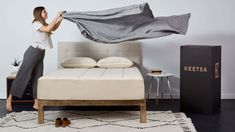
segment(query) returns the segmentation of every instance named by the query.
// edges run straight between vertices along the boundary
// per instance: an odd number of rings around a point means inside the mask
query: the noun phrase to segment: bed
[[[146,120],[146,105],[144,89],[144,81],[142,75],[140,71],[140,44],[137,42],[127,42],[113,45],[99,44],[92,42],[58,42],[58,70],[43,76],[39,79],[38,84],[38,90],[37,97],[39,102],[38,117],[38,124],[44,123],[44,107],[47,106],[118,106],[122,106],[126,105],[131,106],[140,106],[140,122],[145,124]],[[135,64],[134,66],[127,68],[62,68],[61,63],[67,58],[74,57],[77,56],[82,56],[91,57],[97,60],[110,56],[115,56],[126,57],[132,60]]]

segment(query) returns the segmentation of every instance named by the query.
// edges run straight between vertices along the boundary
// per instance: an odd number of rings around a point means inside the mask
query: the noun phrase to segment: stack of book
[[[151,71],[150,69],[151,73],[156,74],[161,74],[162,70],[157,68],[155,69],[151,69]]]

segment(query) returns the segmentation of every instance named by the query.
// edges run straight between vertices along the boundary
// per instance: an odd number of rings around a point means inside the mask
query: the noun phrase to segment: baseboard
[[[235,93],[222,93],[221,96],[222,99],[235,99]]]
[[[232,93],[222,93],[221,95],[221,99],[235,99],[235,93],[230,94]],[[167,93],[163,95],[164,100],[165,99],[170,99],[170,95],[171,94]],[[176,93],[177,94],[174,94],[172,95],[173,99],[180,99],[180,95]],[[156,93],[151,93],[149,99],[156,99]],[[161,98],[160,93],[158,97],[160,100],[162,97]],[[146,97],[147,99],[147,96]]]
[[[221,95],[221,99],[235,99],[235,94],[227,93],[222,93]],[[149,99],[156,99],[156,94],[155,93],[151,93]],[[173,99],[179,99],[180,97],[180,95],[178,94],[173,94],[172,97],[173,95]],[[163,97],[165,99],[170,99],[170,94],[166,93],[168,94],[164,94]],[[6,95],[2,93],[0,93],[0,99],[6,99]],[[160,96],[157,98],[161,99],[161,96]],[[146,97],[147,99],[147,96]]]
[[[156,99],[156,93],[151,93],[149,97],[149,99]],[[170,99],[170,94],[166,93],[167,94],[163,94],[163,99]],[[179,99],[180,98],[179,94],[172,94],[172,98],[175,99]],[[161,95],[159,94],[158,98],[161,99],[162,99]],[[146,97],[147,99],[147,94]]]
[[[2,93],[0,93],[0,99],[6,99],[6,95]]]

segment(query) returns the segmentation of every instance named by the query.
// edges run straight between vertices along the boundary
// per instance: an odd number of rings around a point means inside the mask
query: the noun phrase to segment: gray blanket
[[[127,7],[116,8],[100,11],[78,12],[68,12],[63,14],[64,18],[76,24],[80,30],[82,35],[91,40],[102,43],[117,43],[132,40],[144,39],[149,38],[156,38],[173,34],[186,34],[188,27],[188,22],[191,14],[186,14],[178,15],[163,17],[154,17],[150,8],[148,4],[144,3],[145,4],[126,6]]]

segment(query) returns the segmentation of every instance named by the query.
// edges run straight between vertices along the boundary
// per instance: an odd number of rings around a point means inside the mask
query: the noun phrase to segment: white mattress
[[[132,67],[130,68],[84,68],[64,69],[60,69],[50,74],[44,76],[39,79],[38,84],[38,91],[37,93],[38,99],[55,100],[131,100],[144,99],[145,94],[144,93],[144,81],[142,75],[137,67]]]

